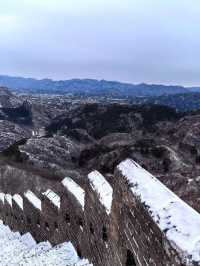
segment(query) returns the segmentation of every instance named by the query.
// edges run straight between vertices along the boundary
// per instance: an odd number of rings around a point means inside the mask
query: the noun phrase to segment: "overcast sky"
[[[16,75],[29,77],[61,79],[78,78],[91,78],[126,81],[134,83],[146,82],[151,83],[157,83],[191,85],[200,85],[200,0],[194,0],[74,0],[0,0],[0,74]]]

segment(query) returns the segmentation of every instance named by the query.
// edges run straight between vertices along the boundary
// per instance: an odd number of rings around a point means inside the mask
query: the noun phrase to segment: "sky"
[[[134,83],[146,82],[151,83],[174,84],[189,86],[200,85],[200,0],[194,0],[62,0],[0,0],[0,74],[29,77],[59,79],[82,78],[91,78],[124,81]]]

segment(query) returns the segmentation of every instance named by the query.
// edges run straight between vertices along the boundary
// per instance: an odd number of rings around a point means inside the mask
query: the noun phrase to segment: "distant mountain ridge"
[[[118,97],[141,96],[157,96],[175,94],[194,92],[200,91],[200,88],[196,87],[190,88],[186,88],[182,86],[163,85],[149,84],[142,83],[140,84],[136,84],[124,83],[115,81],[111,81],[90,79],[76,79],[62,80],[56,81],[49,79],[42,79],[40,80],[32,78],[15,77],[0,75],[0,86],[4,86],[18,92],[35,93],[60,94],[65,94],[69,93],[76,94],[81,94],[95,96],[104,96],[102,95]]]

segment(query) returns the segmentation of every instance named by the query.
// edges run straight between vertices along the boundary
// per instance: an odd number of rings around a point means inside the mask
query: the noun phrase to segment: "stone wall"
[[[149,209],[131,190],[131,186],[121,171],[117,168],[113,177],[112,187],[113,191],[112,198],[112,206],[109,212],[104,204],[100,194],[96,192],[89,179],[84,186],[84,207],[79,199],[80,194],[76,193],[79,187],[70,187],[68,188],[61,183],[58,190],[56,199],[60,201],[59,205],[55,203],[55,198],[51,194],[51,198],[43,194],[37,198],[41,203],[41,209],[36,207],[25,195],[21,195],[23,200],[23,210],[12,197],[12,204],[2,192],[0,198],[0,217],[6,225],[9,225],[13,231],[18,231],[21,233],[30,232],[37,241],[49,240],[53,245],[67,241],[71,241],[76,248],[79,255],[86,257],[96,266],[131,266],[138,265],[161,266],[200,265],[199,261],[194,262],[192,256],[188,253],[188,259],[181,255],[184,252],[173,245],[171,241],[167,238],[165,230],[163,232],[153,218]],[[105,191],[101,191],[106,195]]]
[[[133,255],[135,259],[137,265],[161,265],[166,266],[177,265],[181,265],[181,260],[165,238],[165,237],[158,227],[150,217],[146,207],[136,198],[133,199],[126,182],[119,172],[116,175],[120,177],[116,185],[114,201],[117,202],[121,199],[123,199],[119,208],[120,212],[119,216],[124,218],[119,220],[121,220],[120,229],[121,238],[123,239],[123,243],[125,243],[125,250],[129,250]],[[169,248],[169,252],[166,252],[165,246],[167,245]]]

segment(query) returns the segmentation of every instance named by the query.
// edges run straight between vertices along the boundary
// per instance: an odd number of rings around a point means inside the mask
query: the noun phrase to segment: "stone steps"
[[[21,236],[19,233],[12,232],[8,226],[3,225],[2,221],[0,221],[0,265],[3,266],[65,266],[92,266],[87,259],[80,259],[77,254],[73,246],[70,242],[66,242],[62,244],[52,247],[49,242],[42,242],[37,244],[29,232]]]

